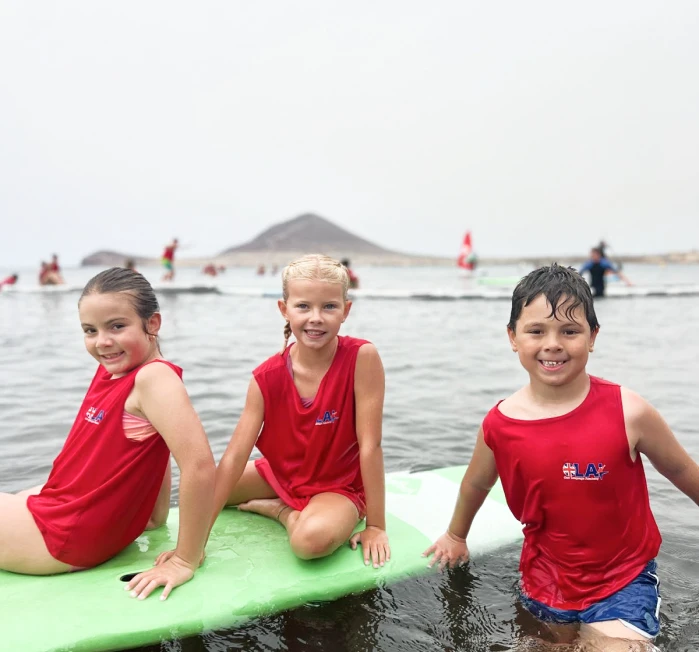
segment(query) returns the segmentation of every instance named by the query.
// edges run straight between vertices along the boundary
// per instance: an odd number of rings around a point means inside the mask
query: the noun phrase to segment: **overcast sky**
[[[482,256],[581,253],[602,236],[620,253],[699,249],[699,4],[694,0],[551,2],[408,1],[404,0],[213,2],[34,2],[3,0],[0,7],[0,267],[33,265],[56,251],[67,266],[99,248],[156,256],[173,235],[189,247],[179,255],[208,255],[250,239],[266,227],[304,212],[313,211],[380,245],[409,252],[455,256],[464,231],[472,228],[475,247]]]

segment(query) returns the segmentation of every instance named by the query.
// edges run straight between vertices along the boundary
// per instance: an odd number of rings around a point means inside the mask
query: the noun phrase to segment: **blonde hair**
[[[319,281],[334,284],[340,284],[342,288],[343,300],[347,301],[350,282],[348,270],[341,262],[328,256],[320,254],[309,254],[293,261],[282,270],[282,287],[283,301],[287,301],[289,296],[288,285],[290,281],[297,280]],[[284,328],[284,345],[281,351],[282,354],[288,345],[288,341],[291,335],[290,321],[286,321]]]

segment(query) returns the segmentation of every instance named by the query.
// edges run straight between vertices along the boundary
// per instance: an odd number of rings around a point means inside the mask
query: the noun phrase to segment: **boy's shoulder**
[[[484,420],[484,425],[492,423],[494,419],[508,418],[526,421],[547,418],[545,414],[536,414],[539,410],[533,410],[531,398],[528,390],[529,386],[524,386],[506,398],[497,402],[487,414]],[[590,375],[590,386],[588,396],[585,401],[592,400],[603,395],[609,396],[609,393],[620,395],[622,388],[618,383]]]
[[[595,385],[601,387],[617,388],[621,387],[619,383],[616,383],[612,381],[591,375],[589,376],[591,385]]]

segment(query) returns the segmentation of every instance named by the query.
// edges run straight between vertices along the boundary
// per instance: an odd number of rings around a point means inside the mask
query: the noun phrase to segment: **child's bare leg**
[[[583,650],[587,652],[650,652],[657,649],[648,638],[628,627],[618,620],[614,620],[580,625],[580,638]]]
[[[258,472],[253,461],[248,461],[241,477],[234,487],[226,503],[227,506],[239,505],[257,499],[275,499],[278,506],[283,504],[272,487],[266,482]]]
[[[71,566],[58,561],[49,554],[40,531],[26,505],[26,496],[0,493],[0,569],[18,573],[37,575],[47,575],[67,572],[72,570]]]
[[[42,488],[43,488],[43,484],[28,489],[17,492],[15,495],[21,497],[26,497],[39,494]]]
[[[272,499],[252,500],[238,507],[243,511],[250,511],[278,520],[287,530],[293,552],[301,559],[313,559],[329,555],[348,540],[359,519],[356,506],[345,496],[333,493],[322,493],[313,497],[303,511],[294,510],[286,505],[278,498]]]
[[[289,509],[285,510],[280,516],[280,520],[285,526],[289,534],[292,550],[300,559],[309,559],[325,557],[347,542],[359,520],[359,516],[356,505],[344,495],[332,493],[322,493],[312,497],[308,505],[301,512]]]

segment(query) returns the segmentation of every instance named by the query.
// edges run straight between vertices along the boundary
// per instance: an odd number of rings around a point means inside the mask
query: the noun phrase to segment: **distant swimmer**
[[[52,254],[52,258],[51,263],[49,263],[50,270],[60,276],[61,272],[57,254]]]
[[[18,275],[16,274],[12,274],[0,282],[0,290],[5,286],[10,286],[15,285],[18,279]]]
[[[260,264],[257,269],[257,274],[260,275],[264,275],[266,271],[265,265],[264,264]]]
[[[166,272],[161,280],[165,281],[173,280],[175,274],[174,265],[174,259],[176,250],[178,246],[178,239],[174,238],[171,244],[165,247],[164,251],[161,258],[161,263]]]
[[[342,265],[347,269],[349,276],[350,281],[349,288],[352,289],[359,289],[359,278],[352,270],[350,266],[350,260],[346,258],[341,261]]]
[[[54,263],[49,263],[42,260],[38,279],[39,285],[43,286],[52,285],[59,285],[65,283],[59,271],[55,271]]]
[[[591,250],[589,259],[578,270],[581,275],[587,272],[590,274],[590,285],[593,291],[593,297],[602,297],[605,295],[606,283],[606,275],[610,273],[615,274],[628,285],[632,284],[629,279],[625,276],[617,266],[610,262],[607,258],[603,257],[599,247],[596,247]]]
[[[205,274],[213,277],[217,276],[218,272],[218,271],[215,265],[211,263],[209,263],[203,267],[202,272],[203,273]]]
[[[134,271],[136,271],[135,266],[135,262],[132,258],[128,258],[125,262],[124,267],[129,270]]]

